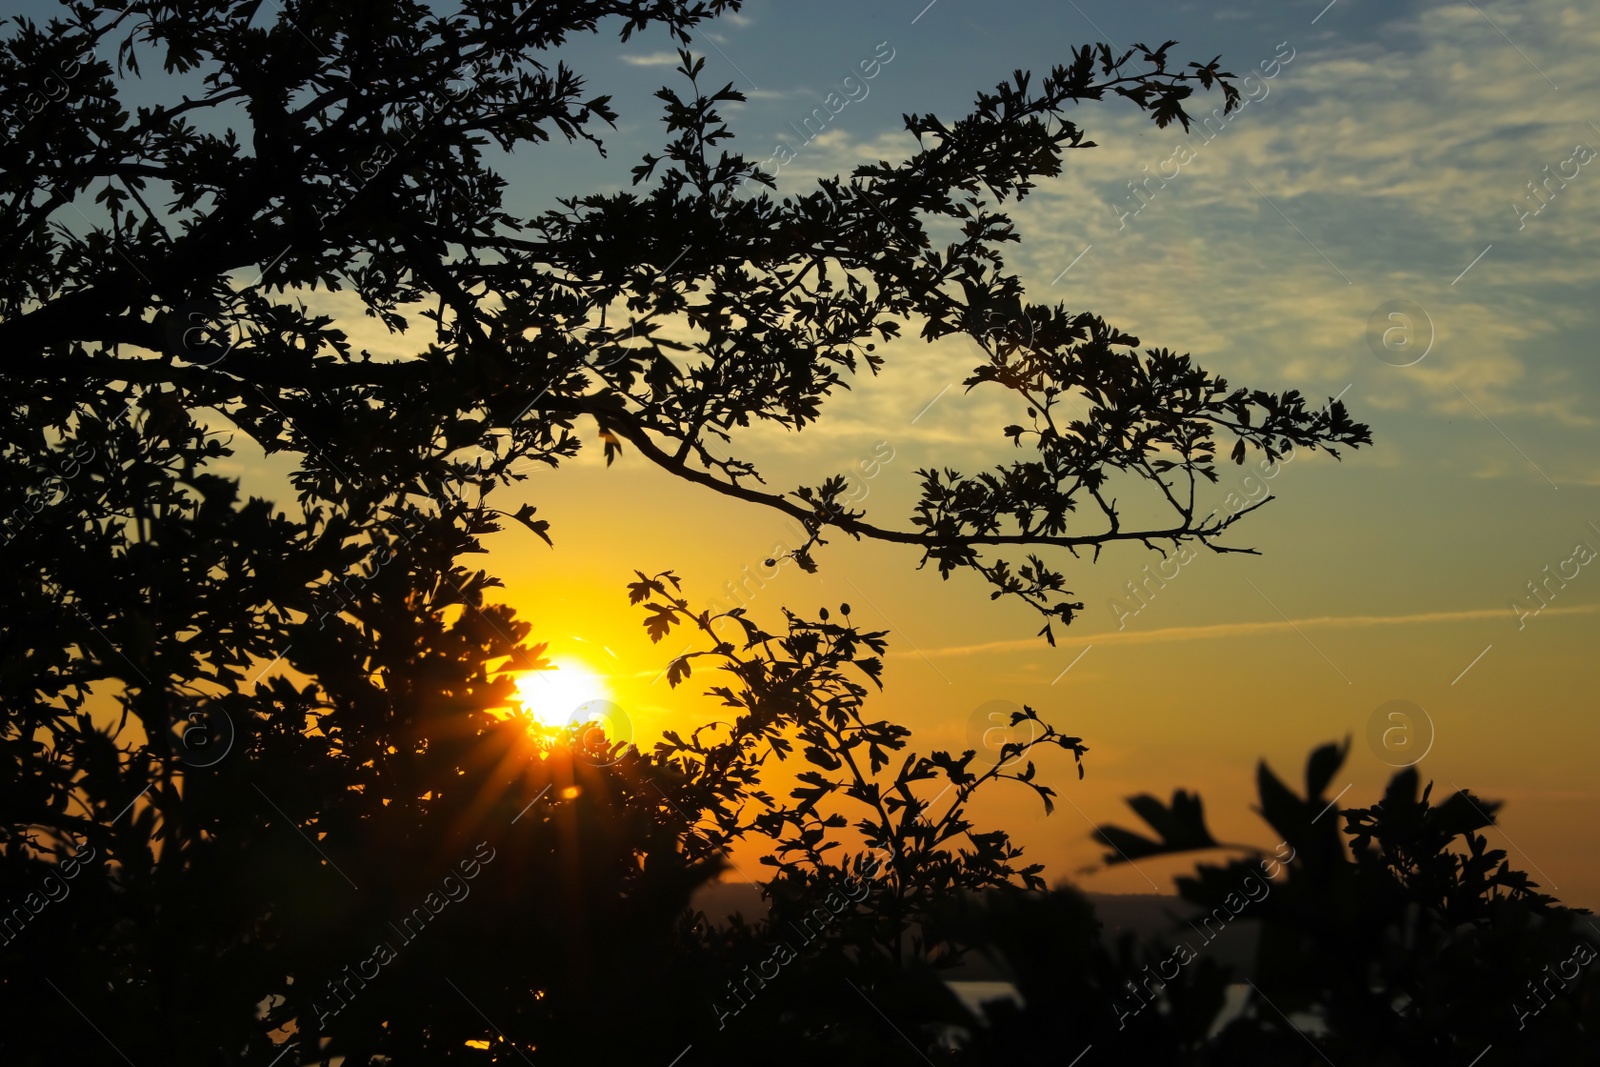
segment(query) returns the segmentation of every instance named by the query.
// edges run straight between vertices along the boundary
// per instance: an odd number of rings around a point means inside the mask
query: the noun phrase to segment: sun
[[[558,727],[574,721],[585,721],[579,708],[584,705],[612,699],[602,676],[578,660],[565,657],[550,660],[554,669],[524,672],[516,680],[517,697],[524,709],[545,727]]]

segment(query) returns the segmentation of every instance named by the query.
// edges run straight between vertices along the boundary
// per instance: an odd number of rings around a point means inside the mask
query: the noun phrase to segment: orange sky
[[[1339,521],[1329,496],[1355,497],[1339,483],[1385,481],[1376,464],[1359,459],[1341,466],[1309,461],[1253,526],[1262,557],[1198,555],[1121,630],[1107,601],[1149,561],[1135,551],[1111,552],[1074,574],[1087,609],[1052,649],[1034,635],[1035,620],[1014,607],[991,604],[977,582],[915,571],[916,552],[902,547],[837,542],[823,551],[815,577],[786,566],[770,583],[747,580],[786,533],[784,522],[624,461],[620,469],[541,473],[528,496],[557,521],[555,550],[515,531],[497,537],[489,560],[556,655],[575,655],[604,673],[641,739],[715,715],[713,703],[698,694],[713,681],[697,674],[674,693],[659,674],[682,641],[651,646],[623,588],[633,569],[677,569],[696,604],[742,580],[751,614],[773,627],[783,604],[803,613],[849,601],[860,625],[891,629],[891,649],[877,713],[913,726],[919,749],[967,747],[969,719],[988,700],[1025,702],[1090,745],[1087,779],[1079,783],[1066,754],[1047,756],[1042,765],[1063,798],[1056,814],[1045,820],[1028,790],[1003,785],[975,810],[987,823],[1007,827],[1058,878],[1095,863],[1100,851],[1087,837],[1091,822],[1128,821],[1122,797],[1183,787],[1201,790],[1219,838],[1273,843],[1250,810],[1255,760],[1264,757],[1293,784],[1312,745],[1353,735],[1344,803],[1371,804],[1393,769],[1368,742],[1369,720],[1390,699],[1410,700],[1426,711],[1434,738],[1420,769],[1444,791],[1459,785],[1508,803],[1499,840],[1516,862],[1564,899],[1582,904],[1600,901],[1600,873],[1593,864],[1595,791],[1588,755],[1600,729],[1586,712],[1595,688],[1596,601],[1555,602],[1519,632],[1517,615],[1463,585],[1436,591],[1433,573],[1406,573],[1407,561],[1387,559],[1382,522]],[[1081,884],[1103,891],[1166,891],[1183,862],[1171,861],[1086,876]],[[1469,550],[1443,539],[1456,515],[1413,516],[1425,531],[1415,546],[1470,574]],[[893,495],[891,478],[911,474],[899,453],[881,474],[883,498]]]
[[[1301,454],[1266,483],[1230,466],[1203,509],[1270,490],[1278,499],[1237,526],[1230,543],[1261,548],[1262,556],[1198,554],[1133,614],[1124,587],[1159,557],[1125,546],[1067,568],[1083,616],[1049,648],[1024,608],[991,602],[977,580],[916,571],[914,549],[837,541],[821,551],[815,577],[789,567],[753,593],[750,611],[773,628],[782,604],[804,613],[850,601],[861,624],[893,630],[880,713],[913,726],[918,749],[965,747],[970,716],[989,700],[1027,702],[1091,747],[1082,783],[1065,757],[1044,763],[1062,804],[1047,821],[1025,790],[997,790],[976,814],[1011,831],[1058,879],[1098,860],[1089,824],[1126,818],[1124,796],[1198,788],[1220,837],[1274,843],[1250,811],[1254,762],[1264,756],[1293,784],[1314,744],[1353,735],[1344,803],[1371,804],[1392,769],[1367,740],[1369,720],[1392,699],[1420,705],[1433,727],[1423,778],[1508,802],[1492,840],[1563,901],[1600,906],[1600,789],[1593,770],[1600,570],[1575,561],[1578,544],[1600,548],[1600,471],[1595,458],[1597,269],[1591,241],[1600,211],[1600,179],[1582,168],[1533,214],[1527,185],[1600,138],[1592,119],[1600,15],[1552,4],[1337,6],[1319,16],[1264,3],[1173,9],[1019,2],[1001,18],[970,4],[858,5],[829,1],[810,6],[755,2],[707,38],[708,78],[732,80],[751,100],[727,111],[741,150],[760,160],[852,64],[887,39],[896,51],[867,98],[850,106],[779,175],[782,188],[916,149],[899,125],[903,111],[954,112],[1015,67],[1044,67],[1084,40],[1178,37],[1183,59],[1221,54],[1240,71],[1292,50],[1293,57],[1216,139],[1156,127],[1115,102],[1082,109],[1093,141],[1014,213],[1025,241],[1006,255],[1035,298],[1098,313],[1151,346],[1171,346],[1242,386],[1342,397],[1376,442],[1341,462]],[[594,447],[560,471],[537,470],[499,506],[528,500],[553,524],[554,550],[519,528],[495,537],[488,563],[543,641],[603,672],[642,740],[708,716],[699,674],[675,693],[656,677],[681,645],[651,647],[623,589],[634,570],[677,569],[695,602],[719,599],[789,536],[782,519],[650,471],[630,451],[610,470]],[[858,383],[804,436],[753,433],[739,444],[782,489],[894,452],[863,488],[871,521],[904,526],[921,466],[973,469],[1010,458],[999,429],[1019,413],[992,393],[961,391],[977,349],[957,338],[925,346],[912,325],[880,378]],[[663,138],[649,90],[674,78],[663,42],[644,37],[619,50],[614,40],[575,41],[571,57],[624,113],[606,158],[559,148],[506,164],[512,210],[532,211],[569,192],[626,189],[631,162]],[[386,338],[341,297],[310,293],[308,303],[339,314],[356,345],[410,356],[427,338]],[[1184,861],[1083,876],[1091,890],[1165,892]],[[1161,169],[1186,144],[1193,154],[1134,217],[1126,213],[1129,182]],[[228,468],[260,484],[282,472],[244,457]],[[1534,616],[1530,584],[1558,571],[1545,608]],[[1407,348],[1387,332],[1402,301]]]

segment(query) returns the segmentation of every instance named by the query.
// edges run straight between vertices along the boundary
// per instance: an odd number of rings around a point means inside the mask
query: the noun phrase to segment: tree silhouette
[[[1217,450],[1356,447],[1369,437],[1340,404],[1235,387],[1086,313],[1030,303],[1000,253],[1018,235],[1000,206],[1061,172],[1066,151],[1092,147],[1067,107],[1116,95],[1169,126],[1196,89],[1239,97],[1217,62],[1169,69],[1168,49],[1083,47],[1040,80],[1019,72],[955,122],[909,115],[919,152],[779,199],[772,178],[732,151],[717,108],[741,94],[702,90],[690,33],[736,0],[524,4],[476,0],[445,16],[420,3],[68,3],[47,28],[16,18],[0,51],[0,328],[3,651],[0,1022],[8,1062],[256,1064],[299,1062],[488,1062],[671,1058],[676,1035],[718,1028],[711,999],[764,950],[769,924],[712,929],[685,908],[738,837],[772,838],[774,915],[800,917],[848,877],[866,893],[807,943],[796,991],[751,1003],[803,1052],[859,1059],[900,1040],[873,1018],[829,1014],[833,977],[907,1000],[905,1018],[938,1021],[953,1003],[921,965],[958,949],[934,908],[953,893],[1041,883],[1001,832],[977,832],[962,815],[973,788],[1012,778],[1050,800],[1020,745],[993,769],[937,751],[881,778],[907,732],[860,713],[883,636],[792,616],[780,636],[731,611],[747,642],[729,646],[660,575],[633,587],[660,629],[692,624],[736,681],[723,695],[739,719],[725,735],[671,736],[648,756],[581,731],[544,737],[513,713],[505,669],[544,665],[528,624],[486,598],[498,582],[461,562],[510,519],[550,541],[549,519],[489,502],[532,463],[569,460],[593,423],[611,461],[626,450],[696,485],[798,518],[809,535],[794,557],[808,568],[831,532],[918,545],[944,576],[965,567],[1045,615],[1044,636],[1076,611],[1057,557],[1122,541],[1239,551],[1218,540],[1240,516],[1207,512],[1196,486],[1216,479]],[[760,421],[801,430],[909,324],[927,340],[964,333],[984,349],[965,385],[1010,390],[1024,421],[1000,429],[1027,457],[989,472],[922,471],[922,496],[904,526],[877,525],[846,503],[841,475],[779,494],[736,452],[738,431]],[[662,89],[668,145],[633,170],[636,192],[573,198],[532,220],[511,217],[484,149],[532,149],[555,136],[595,144],[616,115],[555,52],[571,35],[654,28],[681,43],[680,89]],[[426,333],[413,357],[374,358],[303,296],[347,289],[389,330]],[[229,463],[257,452],[289,475],[292,503],[243,496]],[[787,805],[760,790],[763,760],[796,749],[816,766]],[[1125,527],[1118,501],[1144,494],[1168,515]],[[941,811],[912,789],[930,780],[954,790]],[[1083,741],[1047,729],[1035,741],[1084,754]],[[279,659],[309,682],[259,679]]]

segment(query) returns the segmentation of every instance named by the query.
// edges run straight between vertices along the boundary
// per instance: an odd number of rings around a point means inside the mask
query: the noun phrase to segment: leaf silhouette
[[[1116,826],[1102,826],[1095,829],[1093,837],[1116,850],[1105,856],[1105,862],[1112,864],[1149,856],[1213,848],[1217,845],[1205,823],[1202,801],[1199,796],[1183,790],[1176,790],[1169,805],[1150,795],[1142,794],[1128,799],[1127,803],[1157,836],[1153,839]]]

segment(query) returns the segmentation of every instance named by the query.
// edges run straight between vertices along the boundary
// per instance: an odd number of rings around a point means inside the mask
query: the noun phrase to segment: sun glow
[[[554,669],[532,671],[521,674],[516,681],[517,697],[524,709],[545,727],[558,727],[573,722],[585,721],[583,706],[612,699],[603,677],[579,661],[571,658],[556,658],[551,661]]]

